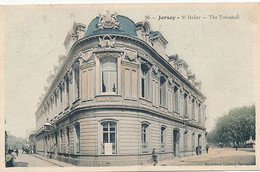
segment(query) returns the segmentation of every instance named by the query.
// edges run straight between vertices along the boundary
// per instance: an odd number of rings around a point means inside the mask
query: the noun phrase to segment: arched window
[[[101,61],[101,67],[102,85],[102,93],[109,92],[117,92],[117,63],[116,59],[112,58],[108,58]]]
[[[148,144],[149,144],[148,139],[149,141],[148,136],[148,130],[149,124],[145,123],[142,123],[141,128],[141,138],[142,148],[142,152],[147,152],[149,151]]]
[[[103,144],[102,142],[102,154],[116,154],[116,144],[117,140],[116,131],[116,122],[110,121],[106,121],[101,124],[102,126]]]
[[[193,132],[192,135],[192,151],[195,151],[195,143],[196,145],[195,140],[195,132]]]
[[[77,122],[74,124],[75,134],[74,148],[74,152],[76,153],[80,153],[80,123]]]
[[[166,139],[165,135],[166,131],[166,127],[165,126],[161,126],[161,151],[164,152],[165,150],[165,137]]]
[[[188,130],[185,130],[184,133],[184,151],[187,151],[188,149]]]

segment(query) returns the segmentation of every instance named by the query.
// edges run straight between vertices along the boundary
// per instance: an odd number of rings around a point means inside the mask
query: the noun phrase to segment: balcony
[[[116,143],[102,143],[101,146],[101,154],[109,155],[112,154],[116,154]]]

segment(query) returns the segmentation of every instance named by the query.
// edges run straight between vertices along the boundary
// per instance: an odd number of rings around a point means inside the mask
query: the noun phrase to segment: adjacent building
[[[206,137],[205,118],[205,97],[201,92],[201,82],[197,81],[195,76],[188,68],[188,64],[176,55],[166,55],[165,51],[168,41],[159,31],[153,31],[148,21],[134,23],[130,18],[115,14],[111,14],[108,10],[106,15],[100,15],[92,20],[87,27],[80,23],[74,23],[72,30],[68,34],[64,43],[67,52],[66,56],[60,56],[60,64],[48,79],[49,85],[42,96],[38,109],[35,114],[37,130],[36,135],[36,152],[43,155],[53,157],[60,160],[78,165],[91,166],[133,165],[150,163],[152,150],[155,147],[159,160],[195,154],[195,147],[199,145],[205,152]]]

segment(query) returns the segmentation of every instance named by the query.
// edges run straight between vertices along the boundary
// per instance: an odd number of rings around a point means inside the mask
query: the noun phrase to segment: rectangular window
[[[104,122],[103,124],[102,122],[103,134],[103,140],[101,153],[104,154],[116,154],[116,123],[114,122]]]
[[[143,123],[141,127],[141,138],[142,148],[142,152],[148,152],[149,151],[148,144],[148,137],[147,139],[148,135],[148,132],[147,134],[148,127],[149,125],[145,123]]]
[[[188,131],[185,131],[184,136],[184,151],[187,151],[188,149]]]
[[[149,75],[148,70],[149,72],[149,67],[147,65],[141,64],[141,97],[146,98],[148,99],[149,97]]]
[[[201,122],[201,104],[199,102],[198,107],[198,122]]]
[[[167,85],[166,78],[162,77],[161,76],[160,83],[160,105],[165,106],[166,106],[166,89]]]
[[[102,76],[102,92],[117,92],[117,63],[115,59],[109,58],[101,62],[102,70],[101,74]]]
[[[184,117],[188,117],[188,96],[185,92],[184,97],[184,112],[183,110],[184,114]]]
[[[75,152],[76,153],[80,153],[80,125],[81,124],[77,123],[75,125],[75,150],[74,148]]]
[[[161,127],[161,151],[164,152],[165,150],[165,132],[166,128],[165,127]]]
[[[195,100],[193,98],[192,103],[192,118],[194,121],[195,117]]]
[[[179,112],[179,96],[178,91],[179,93],[178,89],[179,88],[175,86],[174,89],[174,110],[175,112]]]

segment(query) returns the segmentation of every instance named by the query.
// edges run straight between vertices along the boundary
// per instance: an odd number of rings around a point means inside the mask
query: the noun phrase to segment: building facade
[[[107,12],[107,14],[98,16],[91,21],[87,28],[84,24],[74,23],[73,28],[68,34],[64,42],[68,54],[60,57],[60,65],[48,79],[49,85],[41,99],[36,115],[36,152],[46,156],[53,154],[56,159],[78,165],[91,166],[133,165],[150,163],[152,150],[155,147],[159,160],[195,154],[195,147],[199,145],[205,151],[206,138],[205,117],[205,96],[200,92],[201,82],[196,81],[195,75],[190,72],[185,61],[176,55],[169,56],[165,54],[167,41],[159,31],[152,31],[148,21],[135,23],[127,17]],[[50,125],[49,130],[43,130],[46,122]]]

